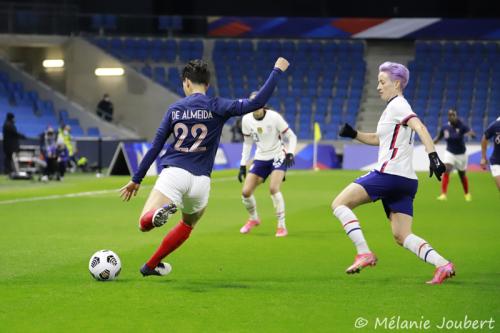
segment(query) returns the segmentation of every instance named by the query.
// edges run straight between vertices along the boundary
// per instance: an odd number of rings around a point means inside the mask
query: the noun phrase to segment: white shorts
[[[206,207],[208,201],[210,189],[210,177],[206,176],[196,176],[181,168],[173,167],[167,167],[162,170],[155,184],[154,188],[170,199],[177,207],[181,209],[183,213],[190,214],[196,213]]]
[[[451,165],[456,169],[460,171],[464,171],[468,168],[467,167],[468,158],[466,154],[454,154],[448,151],[445,151],[443,162],[446,164],[450,164]]]
[[[497,177],[500,176],[500,165],[498,164],[492,164],[494,165],[490,165],[490,169],[493,176],[493,177]]]

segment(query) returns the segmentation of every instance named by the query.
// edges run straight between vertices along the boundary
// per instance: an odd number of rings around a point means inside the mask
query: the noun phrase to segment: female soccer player
[[[157,250],[140,270],[143,276],[156,275],[167,275],[171,270],[169,263],[162,263],[161,260],[181,245],[189,236],[194,226],[202,216],[208,201],[210,186],[210,176],[224,123],[232,116],[240,116],[263,107],[274,91],[279,75],[287,69],[289,64],[284,58],[278,58],[268,79],[253,100],[246,99],[234,100],[206,96],[210,78],[210,74],[207,64],[200,60],[190,61],[182,71],[183,87],[186,97],[171,105],[168,109],[154,138],[151,149],[145,155],[131,181],[121,189],[121,197],[126,201],[136,195],[143,177],[164,146],[169,136],[173,135],[174,140],[161,157],[160,163],[164,168],[160,174],[144,206],[139,222],[140,231],[148,231],[155,227],[159,227],[166,223],[170,215],[174,213],[178,207],[182,210],[182,219],[166,236]]]
[[[380,96],[387,104],[378,123],[376,133],[367,133],[354,130],[349,124],[345,124],[339,132],[340,136],[355,139],[366,144],[379,146],[378,167],[349,185],[333,200],[332,207],[333,213],[340,221],[347,234],[356,246],[357,254],[353,264],[347,268],[346,273],[350,274],[357,273],[365,267],[375,265],[377,261],[375,254],[370,250],[362,232],[359,221],[351,209],[363,204],[381,199],[386,214],[391,223],[392,231],[396,242],[414,253],[423,260],[437,267],[433,279],[426,283],[439,284],[456,273],[454,265],[440,255],[423,239],[412,233],[413,209],[413,202],[418,186],[418,179],[413,169],[412,163],[414,132],[418,134],[424,144],[430,160],[430,177],[435,174],[439,181],[445,167],[435,151],[431,136],[413,111],[403,95],[403,90],[409,81],[409,70],[400,63],[384,62],[379,68],[377,89]]]
[[[294,163],[294,156],[297,138],[284,119],[276,112],[265,107],[244,116],[242,120],[242,132],[244,136],[242,155],[238,177],[240,184],[246,176],[242,191],[242,201],[250,216],[247,222],[240,230],[244,235],[261,223],[257,213],[255,198],[253,194],[257,186],[264,182],[269,176],[270,180],[269,188],[278,221],[276,237],[284,237],[288,234],[285,222],[285,205],[283,196],[280,190],[287,168],[292,167]],[[254,159],[247,176],[246,166],[248,162],[253,142],[255,142],[257,148]],[[257,92],[251,94],[250,99],[255,98]]]
[[[485,170],[487,165],[486,153],[487,149],[488,141],[493,138],[494,145],[494,149],[490,157],[490,166],[491,172],[495,180],[498,189],[500,192],[500,117],[495,121],[491,123],[485,131],[481,143],[481,148],[482,156],[480,164]]]
[[[465,124],[458,118],[457,112],[454,108],[448,110],[448,124],[441,128],[438,135],[434,140],[434,145],[444,137],[447,143],[444,158],[444,162],[446,167],[446,171],[443,177],[441,185],[441,194],[437,199],[442,201],[447,200],[447,192],[450,174],[455,167],[457,169],[464,191],[466,201],[471,201],[472,199],[469,189],[468,179],[466,175],[467,162],[468,158],[466,154],[465,155],[466,149],[464,138],[466,134],[471,137],[475,137],[475,133]]]

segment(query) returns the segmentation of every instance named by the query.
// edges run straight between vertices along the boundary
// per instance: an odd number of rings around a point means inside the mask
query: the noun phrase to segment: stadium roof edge
[[[71,36],[49,35],[23,34],[0,34],[0,45],[7,46],[22,46],[43,47],[55,45],[59,45],[67,41]]]

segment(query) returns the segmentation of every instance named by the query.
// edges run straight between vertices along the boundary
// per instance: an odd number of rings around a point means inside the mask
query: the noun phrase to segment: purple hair
[[[410,74],[408,69],[403,65],[398,63],[390,62],[385,62],[379,66],[379,72],[383,72],[387,73],[392,81],[399,81],[401,86],[402,90],[406,87],[409,81]]]

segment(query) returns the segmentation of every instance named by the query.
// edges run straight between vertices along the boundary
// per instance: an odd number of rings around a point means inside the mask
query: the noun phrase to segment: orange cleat
[[[377,262],[377,259],[374,253],[367,253],[363,254],[360,254],[356,255],[354,263],[346,269],[346,273],[349,274],[359,273],[362,269],[368,266],[375,266]]]
[[[256,227],[256,226],[260,225],[260,220],[256,219],[256,220],[249,219],[244,226],[240,229],[240,233],[245,234],[250,232],[252,228]]]
[[[429,281],[425,282],[428,284],[442,284],[445,280],[454,276],[455,276],[455,268],[453,263],[449,262],[448,264],[436,268],[433,279]]]

